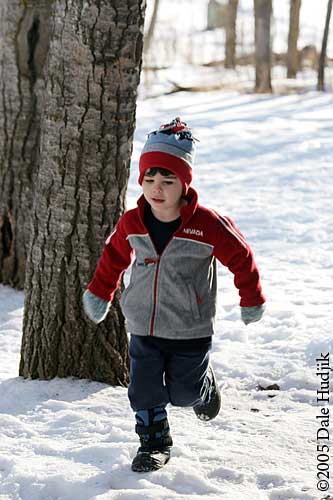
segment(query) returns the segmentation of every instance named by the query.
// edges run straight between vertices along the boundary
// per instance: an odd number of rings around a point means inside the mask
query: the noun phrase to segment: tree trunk
[[[33,189],[40,130],[40,118],[41,98],[45,84],[42,72],[48,50],[50,4],[42,0],[27,3],[20,0],[1,1],[0,50],[0,219],[0,282],[23,289],[24,284],[27,249],[31,232],[30,218],[33,196]]]
[[[288,41],[287,64],[287,78],[296,78],[297,73],[299,66],[299,59],[297,47],[297,43],[299,34],[299,20],[300,16],[301,0],[290,0],[290,9],[289,28]]]
[[[128,380],[127,336],[119,304],[115,299],[108,317],[101,325],[95,326],[85,317],[82,306],[82,295],[94,273],[106,237],[112,230],[124,209],[135,121],[136,100],[141,68],[145,3],[140,0],[113,0],[89,3],[76,0],[56,0],[53,5],[53,31],[50,43],[47,71],[47,83],[41,133],[39,167],[33,213],[32,239],[28,259],[25,290],[26,294],[21,355],[20,376],[45,379],[71,376],[118,384],[126,384]]]
[[[270,31],[270,25],[272,8],[272,4],[271,0],[254,0],[255,22],[255,48],[256,70],[255,92],[262,93],[272,92],[271,77],[271,54]]]
[[[229,0],[228,6],[228,10],[227,21],[225,31],[225,68],[235,68],[236,42],[236,20],[237,16],[238,0]]]
[[[324,32],[320,57],[319,62],[318,77],[317,86],[317,90],[322,91],[325,89],[324,82],[324,71],[326,60],[326,54],[330,21],[332,9],[332,0],[328,0],[326,17],[325,24]]]

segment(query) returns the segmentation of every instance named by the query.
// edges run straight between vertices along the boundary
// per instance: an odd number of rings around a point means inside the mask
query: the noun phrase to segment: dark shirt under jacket
[[[181,217],[169,222],[163,222],[159,220],[153,215],[150,204],[148,202],[145,207],[144,220],[145,224],[156,248],[158,255],[162,253],[166,245],[171,238],[175,231],[180,227],[181,223]]]

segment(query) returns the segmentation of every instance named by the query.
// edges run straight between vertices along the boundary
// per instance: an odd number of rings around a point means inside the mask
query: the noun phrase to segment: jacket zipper
[[[154,284],[154,288],[153,305],[153,309],[151,322],[150,331],[150,336],[153,336],[154,325],[155,321],[156,303],[157,302],[156,298],[157,294],[157,284],[158,276],[160,261],[160,255],[158,255],[158,258],[156,263],[156,267]]]
[[[158,257],[157,256],[156,267],[154,285],[154,291],[153,302],[154,300],[152,315],[151,320],[150,331],[149,336],[153,336],[153,333],[155,321],[156,306],[157,290],[157,284],[160,261],[162,255],[165,251],[174,237],[174,232],[166,244],[163,250],[160,255],[157,253],[157,249],[151,237],[150,238],[150,239]],[[180,226],[175,232],[176,232],[180,231],[184,226],[183,220]]]
[[[173,234],[166,244],[161,254],[156,254],[158,255],[156,262],[156,267],[154,283],[154,289],[153,302],[154,300],[152,315],[151,320],[150,331],[149,336],[153,336],[154,325],[155,323],[156,304],[157,300],[157,285],[158,275],[161,257],[170,243],[173,239],[174,238],[174,234]],[[156,252],[157,253],[157,250],[155,245],[151,238],[150,238]]]

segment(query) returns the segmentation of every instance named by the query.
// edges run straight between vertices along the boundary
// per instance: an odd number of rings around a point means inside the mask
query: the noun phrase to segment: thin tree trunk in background
[[[112,230],[124,210],[135,122],[136,102],[141,66],[145,4],[138,0],[121,1],[117,0],[83,4],[78,0],[58,0],[54,2],[52,38],[51,36],[47,70],[47,84],[41,132],[39,167],[33,213],[32,241],[28,259],[25,290],[26,294],[21,355],[20,376],[45,379],[71,376],[118,384],[126,384],[128,380],[127,334],[118,301],[115,300],[107,319],[97,327],[85,317],[82,306],[82,295],[93,275],[106,237]]]
[[[40,129],[41,100],[45,84],[42,71],[48,52],[50,2],[39,0],[33,2],[23,2],[19,0],[6,0],[1,3],[0,10],[0,162],[0,282],[22,289],[24,286],[26,259],[31,231],[30,219],[33,197],[33,189],[37,160]]]
[[[272,92],[271,77],[271,52],[270,27],[272,8],[272,4],[271,0],[254,0],[255,24],[255,49],[256,71],[255,92],[260,93]]]
[[[324,34],[323,36],[321,52],[319,60],[318,78],[317,85],[317,90],[323,91],[325,87],[324,82],[324,72],[326,60],[327,43],[328,41],[329,27],[332,9],[332,0],[328,0],[327,6],[327,10],[325,22]]]
[[[299,58],[298,54],[297,45],[299,33],[299,22],[300,16],[301,0],[290,0],[290,7],[289,28],[288,41],[287,64],[287,78],[296,78],[297,73],[299,66]]]
[[[228,13],[226,26],[225,33],[225,68],[235,68],[236,50],[236,23],[238,4],[238,0],[229,0],[228,7]]]
[[[152,16],[150,22],[149,28],[148,28],[146,36],[144,38],[144,53],[147,53],[150,47],[154,34],[157,18],[159,7],[160,0],[155,0],[154,3],[153,11]]]

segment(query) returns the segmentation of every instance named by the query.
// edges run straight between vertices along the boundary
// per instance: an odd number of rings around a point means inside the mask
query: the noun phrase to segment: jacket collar
[[[194,188],[189,187],[187,194],[184,198],[187,202],[187,205],[184,205],[180,210],[180,214],[182,221],[182,227],[184,227],[191,218],[195,212],[197,208],[198,204],[198,195]],[[141,222],[144,226],[144,213],[147,202],[143,194],[142,194],[137,202]]]

